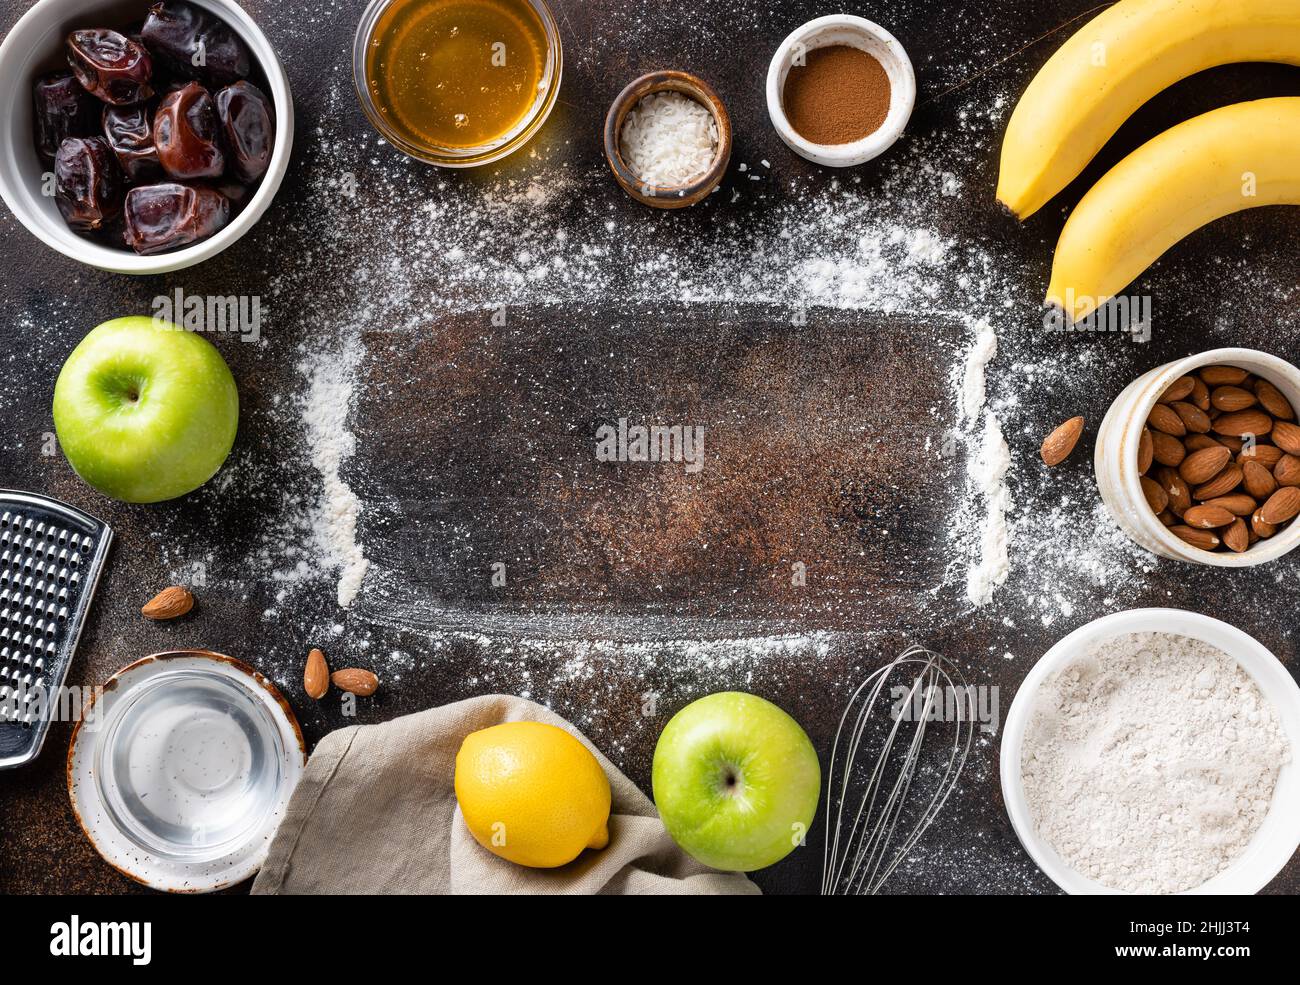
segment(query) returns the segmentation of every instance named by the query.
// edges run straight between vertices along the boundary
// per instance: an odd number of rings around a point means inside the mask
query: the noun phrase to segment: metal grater
[[[58,500],[34,494],[0,489],[0,769],[24,765],[40,753],[58,702],[54,700],[66,677],[113,537],[108,525]]]

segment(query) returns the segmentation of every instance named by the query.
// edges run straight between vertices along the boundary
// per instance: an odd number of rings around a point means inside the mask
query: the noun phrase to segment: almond
[[[1269,523],[1262,518],[1261,511],[1256,511],[1251,518],[1251,526],[1254,533],[1261,538],[1269,538],[1276,534],[1278,528],[1276,525]]]
[[[1281,487],[1261,507],[1259,511],[1259,518],[1267,523],[1276,527],[1296,517],[1300,512],[1300,488],[1294,487]]]
[[[1208,414],[1190,403],[1183,401],[1178,401],[1169,405],[1181,418],[1187,431],[1191,433],[1207,434],[1210,430],[1212,422]]]
[[[1189,375],[1180,378],[1168,387],[1159,399],[1159,403],[1171,403],[1182,400],[1191,394],[1195,385],[1195,379]]]
[[[1236,553],[1242,553],[1247,550],[1250,545],[1250,531],[1246,523],[1242,518],[1238,517],[1223,533],[1223,542],[1231,550]]]
[[[1272,475],[1278,486],[1300,486],[1300,458],[1290,454],[1286,454],[1281,457],[1273,470]]]
[[[1227,495],[1237,489],[1241,484],[1244,476],[1241,468],[1235,465],[1230,465],[1211,480],[1193,489],[1191,494],[1193,499],[1203,501]]]
[[[1261,501],[1268,498],[1276,490],[1278,483],[1272,472],[1263,465],[1253,460],[1246,460],[1242,466],[1243,472],[1243,480],[1246,491],[1253,497]]]
[[[1177,471],[1171,468],[1162,468],[1157,474],[1157,478],[1169,498],[1169,508],[1172,512],[1181,517],[1186,510],[1191,506],[1191,496],[1189,488],[1179,475]]]
[[[1140,475],[1145,475],[1151,468],[1154,457],[1154,451],[1152,435],[1150,429],[1144,427],[1140,437],[1138,453],[1138,467]]]
[[[1214,551],[1220,544],[1220,538],[1210,531],[1198,529],[1187,526],[1176,526],[1168,528],[1170,532],[1192,546],[1208,551]]]
[[[1166,527],[1171,527],[1177,525],[1179,521],[1175,514],[1166,510],[1157,515],[1157,519]]]
[[[1040,451],[1042,459],[1050,468],[1061,463],[1070,455],[1077,443],[1084,427],[1084,418],[1080,416],[1068,420],[1056,428],[1043,442]]]
[[[1140,483],[1142,490],[1148,504],[1154,513],[1160,514],[1166,510],[1169,504],[1169,496],[1159,483],[1149,477],[1141,476]]]
[[[1183,518],[1185,524],[1200,529],[1217,529],[1231,524],[1235,518],[1233,514],[1226,509],[1215,506],[1199,505],[1188,509]]]
[[[1245,444],[1244,440],[1240,437],[1223,435],[1218,435],[1215,440],[1232,451],[1234,455],[1240,453]]]
[[[1231,452],[1226,448],[1220,446],[1197,451],[1186,457],[1179,467],[1179,473],[1183,480],[1191,486],[1197,486],[1207,482],[1221,473],[1231,460]]]
[[[330,681],[330,674],[325,656],[319,648],[312,648],[309,653],[304,671],[304,689],[309,698],[319,700],[327,693]]]
[[[1256,395],[1238,386],[1222,386],[1215,389],[1211,395],[1211,401],[1213,406],[1224,412],[1235,412],[1254,406],[1256,402]]]
[[[1236,367],[1224,366],[1209,366],[1201,369],[1199,375],[1206,384],[1212,388],[1226,385],[1235,386],[1239,385],[1245,381],[1249,375],[1247,371]]]
[[[1273,418],[1259,409],[1248,409],[1231,413],[1224,413],[1212,422],[1212,428],[1217,433],[1231,436],[1242,437],[1250,435],[1258,436],[1268,434],[1275,428]],[[1297,429],[1297,437],[1300,438],[1300,429]]]
[[[1186,434],[1186,427],[1181,417],[1169,405],[1157,404],[1152,408],[1147,423],[1152,429],[1177,437],[1181,437]]]
[[[358,668],[347,668],[334,672],[331,676],[332,683],[341,690],[352,693],[359,696],[366,697],[374,694],[378,687],[378,678],[370,671]]]
[[[1212,407],[1209,388],[1204,381],[1197,377],[1194,382],[1193,388],[1188,398],[1190,402],[1203,411],[1209,412]]]
[[[1187,451],[1182,442],[1177,438],[1160,431],[1152,431],[1153,453],[1154,460],[1162,465],[1177,468],[1185,458]]]
[[[1255,385],[1255,394],[1262,407],[1276,418],[1290,421],[1295,419],[1295,413],[1290,403],[1274,385],[1264,380],[1258,380]]]
[[[1190,434],[1182,441],[1187,452],[1193,452],[1216,446],[1227,447],[1214,437],[1207,434],[1200,433],[1198,434]]]
[[[194,604],[194,599],[189,590],[181,586],[172,586],[163,590],[143,606],[141,610],[143,617],[159,621],[173,619],[184,615],[190,611]]]
[[[1205,499],[1201,505],[1220,507],[1238,517],[1249,516],[1259,507],[1259,503],[1252,497],[1243,493],[1227,495]]]
[[[1272,445],[1262,445],[1257,443],[1244,448],[1238,457],[1239,462],[1254,461],[1272,470],[1280,460],[1284,453],[1280,448]]]
[[[1300,456],[1300,426],[1284,421],[1277,421],[1273,431],[1273,439],[1274,444],[1288,454]]]

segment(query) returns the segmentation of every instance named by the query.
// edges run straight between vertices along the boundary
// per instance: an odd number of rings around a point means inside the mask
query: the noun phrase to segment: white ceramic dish
[[[772,123],[784,143],[801,156],[815,163],[832,167],[847,167],[861,164],[878,156],[895,143],[902,134],[914,107],[916,95],[916,80],[911,62],[901,43],[885,29],[865,18],[840,14],[816,18],[795,29],[778,47],[769,66],[766,85],[767,106]],[[809,51],[832,45],[849,45],[867,52],[878,60],[888,76],[891,89],[890,106],[885,120],[879,129],[860,140],[843,144],[816,144],[799,135],[790,124],[783,106],[783,90],[797,50]]]
[[[1248,567],[1276,560],[1300,545],[1300,520],[1265,541],[1259,541],[1242,553],[1199,550],[1169,532],[1150,509],[1142,491],[1137,466],[1138,446],[1145,423],[1159,398],[1174,381],[1205,366],[1222,364],[1244,368],[1273,383],[1295,407],[1300,407],[1300,372],[1294,365],[1268,353],[1242,348],[1224,348],[1205,352],[1154,368],[1130,384],[1112,404],[1101,424],[1095,447],[1095,470],[1101,496],[1114,520],[1136,543],[1158,555],[1197,564],[1233,568]]]
[[[243,236],[265,212],[280,185],[290,158],[294,126],[292,102],[287,75],[268,40],[247,13],[234,0],[186,0],[217,15],[243,39],[266,78],[267,92],[275,111],[276,135],[270,166],[253,196],[231,223],[212,237],[184,248],[153,256],[141,256],[124,247],[119,249],[93,242],[68,229],[52,197],[42,195],[42,175],[48,170],[35,151],[32,127],[32,82],[39,73],[62,64],[62,42],[68,31],[81,27],[118,27],[143,18],[149,4],[146,0],[38,0],[21,18],[0,45],[0,163],[0,194],[14,215],[38,239],[64,255],[100,269],[129,274],[157,274],[186,268],[212,257]]]
[[[108,863],[128,877],[156,889],[181,893],[211,892],[240,883],[258,871],[306,763],[305,742],[291,708],[272,684],[241,661],[208,651],[188,650],[160,653],[135,662],[113,676],[76,725],[69,748],[67,774],[71,806],[93,846]]]
[[[1034,829],[1021,779],[1022,746],[1038,687],[1098,641],[1129,633],[1164,632],[1208,642],[1237,660],[1272,706],[1291,745],[1292,761],[1281,768],[1269,813],[1239,859],[1208,882],[1188,891],[1187,895],[1250,895],[1263,889],[1290,860],[1300,845],[1300,732],[1300,689],[1290,674],[1269,650],[1241,630],[1205,615],[1177,609],[1139,609],[1117,613],[1091,622],[1061,639],[1033,667],[1015,697],[1004,724],[1000,756],[1001,787],[1011,823],[1027,853],[1060,888],[1071,894],[1120,894],[1075,872]]]

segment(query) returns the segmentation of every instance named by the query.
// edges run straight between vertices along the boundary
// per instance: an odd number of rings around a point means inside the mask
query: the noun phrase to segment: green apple
[[[820,767],[815,749],[801,726],[776,704],[743,692],[720,692],[695,701],[677,713],[666,726],[655,748],[652,777],[654,799],[667,829],[678,844],[700,862],[722,871],[752,871],[776,863],[801,843],[816,814],[820,791]]]
[[[182,496],[206,482],[220,468],[233,446],[238,420],[238,394],[232,374],[218,350],[203,337],[147,316],[112,319],[93,329],[67,358],[54,390],[53,415],[60,446],[77,475],[104,494],[128,502],[156,502]]]

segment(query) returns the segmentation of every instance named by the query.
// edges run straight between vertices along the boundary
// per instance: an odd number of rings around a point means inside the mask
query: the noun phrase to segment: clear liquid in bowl
[[[141,847],[163,857],[193,860],[217,857],[262,826],[275,805],[282,777],[283,747],[277,726],[266,706],[237,681],[220,673],[184,671],[159,676],[121,699],[110,714],[100,748],[100,767],[96,773],[105,805],[121,829]]]

